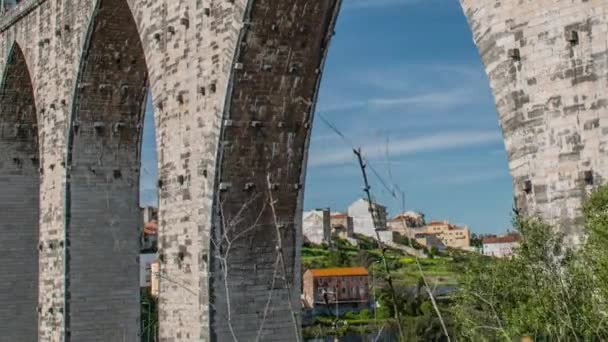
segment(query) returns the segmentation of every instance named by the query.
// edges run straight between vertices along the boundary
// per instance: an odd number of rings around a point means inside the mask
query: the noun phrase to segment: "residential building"
[[[443,251],[447,248],[446,247],[442,240],[435,234],[434,234],[420,233],[422,234],[417,234],[414,236],[414,240],[420,245],[425,247],[429,249],[434,248],[438,250],[439,251]]]
[[[367,269],[363,267],[348,267],[346,268],[310,269],[305,272],[303,278],[303,297],[306,308],[312,309],[314,312],[334,315],[335,313],[342,314],[351,311],[357,312],[362,309],[369,307],[370,297],[369,291],[370,281],[369,273]]]
[[[152,281],[152,264],[157,261],[158,257],[157,253],[142,253],[139,258],[140,270],[140,287],[145,288],[150,288]]]
[[[336,237],[345,240],[353,236],[353,219],[348,214],[342,213],[336,213],[331,215],[330,221],[332,233],[331,232],[332,237]]]
[[[360,199],[352,203],[348,208],[348,216],[352,217],[353,223],[353,232],[359,234],[370,237],[376,238],[376,231],[377,229],[383,242],[392,242],[393,240],[392,231],[389,231],[387,225],[387,211],[386,207],[374,201],[371,206],[375,216],[374,218],[370,212],[369,202],[365,199]]]
[[[151,263],[150,268],[151,275],[150,280],[150,292],[152,296],[157,297],[160,295],[160,263],[157,259]]]
[[[329,243],[331,239],[331,225],[330,208],[325,209],[319,209],[306,212],[303,213],[302,224],[302,229],[305,241],[318,244],[324,243]]]
[[[503,236],[487,236],[482,239],[482,249],[484,255],[496,257],[501,258],[509,258],[515,255],[516,251],[519,246],[520,242],[520,238],[519,234],[515,233],[510,233]]]
[[[413,238],[417,234],[426,232],[425,228],[425,224],[424,215],[421,213],[412,211],[408,211],[400,214],[388,221],[388,228],[392,231],[406,237]]]
[[[443,243],[447,248],[463,249],[467,250],[470,249],[470,229],[466,226],[460,227],[450,223],[446,220],[442,221],[433,221],[426,225],[426,234],[435,234]]]
[[[141,248],[142,252],[148,252],[153,253],[157,251],[158,239],[158,208],[148,207],[146,208],[141,208],[142,221],[143,223],[142,225],[143,229],[139,232],[141,233],[140,238]]]

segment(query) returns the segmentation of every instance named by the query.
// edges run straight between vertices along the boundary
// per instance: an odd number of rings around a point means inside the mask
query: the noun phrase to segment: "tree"
[[[549,225],[536,218],[515,218],[514,225],[522,238],[517,255],[512,259],[505,260],[473,255],[461,270],[460,286],[453,311],[458,327],[459,340],[484,341],[508,341],[530,335],[536,341],[592,341],[608,339],[608,291],[605,286],[608,276],[608,187],[602,187],[592,194],[584,206],[585,225],[587,241],[573,250],[564,245],[562,235]]]
[[[482,248],[483,246],[483,237],[474,233],[472,233],[470,240],[470,245],[473,247]]]
[[[350,261],[347,253],[341,249],[330,249],[328,256],[328,259],[329,267],[341,267],[348,266],[350,265]]]

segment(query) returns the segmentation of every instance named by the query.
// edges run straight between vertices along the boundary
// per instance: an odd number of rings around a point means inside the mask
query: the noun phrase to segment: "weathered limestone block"
[[[525,215],[537,215],[557,224],[567,236],[569,243],[577,244],[582,236],[581,202],[592,189],[605,182],[608,172],[605,146],[608,134],[608,96],[606,83],[608,54],[606,13],[608,0],[526,0],[520,1],[502,0],[461,0],[489,79],[496,103],[508,153],[510,169],[514,180],[514,191],[517,208]]]

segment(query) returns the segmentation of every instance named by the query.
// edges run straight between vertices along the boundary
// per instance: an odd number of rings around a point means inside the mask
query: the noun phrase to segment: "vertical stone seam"
[[[67,118],[66,146],[65,155],[66,164],[65,171],[64,202],[64,278],[63,301],[64,309],[63,342],[70,342],[71,338],[70,331],[70,304],[67,299],[70,286],[70,274],[69,251],[70,243],[69,236],[71,209],[71,192],[70,186],[72,159],[72,147],[74,140],[73,127],[74,117],[79,104],[76,96],[78,87],[80,84],[85,68],[89,46],[92,36],[96,17],[102,0],[97,0],[92,13],[87,19],[88,25],[87,30],[84,36],[84,43],[80,53],[76,78],[72,88],[71,99],[72,97],[72,105]]]

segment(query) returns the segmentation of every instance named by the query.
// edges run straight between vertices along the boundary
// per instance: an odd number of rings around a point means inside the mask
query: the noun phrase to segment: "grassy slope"
[[[375,273],[375,276],[381,277],[385,274],[384,267],[379,263],[381,253],[371,240],[365,239],[358,246],[353,246],[343,241],[338,242],[335,249],[331,250],[329,246],[321,245],[305,245],[302,250],[302,261],[303,271],[312,268],[322,268],[348,266],[364,266]],[[387,253],[387,258],[392,275],[398,285],[413,286],[419,282],[420,274],[414,257],[405,255],[402,251],[388,248]],[[452,285],[456,282],[453,270],[453,260],[449,257],[437,256],[432,259],[427,258],[419,259],[423,272],[430,285]],[[341,258],[335,255],[341,253]],[[368,255],[362,258],[361,254]]]

